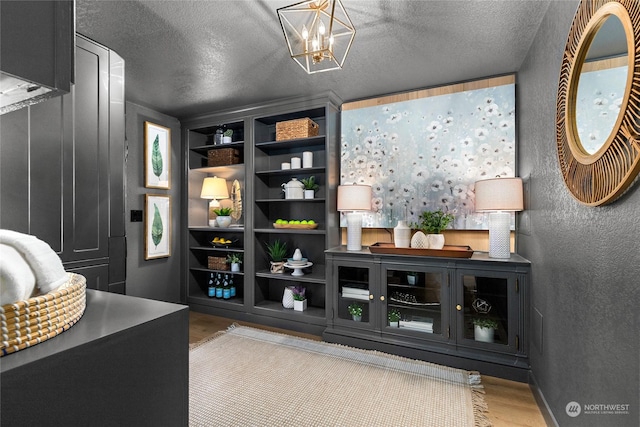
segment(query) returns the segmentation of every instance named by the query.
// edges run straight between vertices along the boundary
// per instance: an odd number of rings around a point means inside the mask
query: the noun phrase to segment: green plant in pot
[[[227,257],[226,262],[230,264],[231,264],[231,271],[234,272],[239,272],[240,270],[240,264],[242,264],[242,255],[238,253],[234,253],[232,254],[228,254]]]
[[[410,227],[419,229],[422,234],[416,233],[412,239],[411,247],[427,248],[432,249],[442,249],[444,245],[444,236],[442,233],[454,219],[454,215],[450,213],[446,213],[441,210],[435,211],[424,211],[420,214],[418,223],[412,223]],[[426,240],[422,238],[422,235],[426,236]]]
[[[363,307],[360,303],[354,302],[355,303],[351,303],[348,307],[348,310],[352,317],[354,321],[361,321],[363,311]]]
[[[315,182],[315,176],[309,176],[311,177],[301,179],[302,185],[303,183],[304,193],[304,198],[307,199],[313,199],[314,197],[315,192],[319,189],[319,185]]]
[[[219,227],[224,228],[228,228],[231,223],[232,219],[230,215],[233,209],[229,207],[219,207],[212,210],[217,215],[216,220]]]
[[[270,269],[271,273],[284,273],[284,265],[286,261],[287,255],[287,246],[286,242],[281,242],[278,238],[272,242],[274,243],[265,242],[267,253],[270,259]]]
[[[399,327],[399,322],[401,318],[401,312],[396,308],[392,308],[388,311],[388,315],[389,325],[392,327]]]
[[[498,324],[496,320],[485,316],[476,317],[471,320],[474,326],[474,337],[476,341],[488,342],[492,343],[494,340],[494,331],[498,328]]]

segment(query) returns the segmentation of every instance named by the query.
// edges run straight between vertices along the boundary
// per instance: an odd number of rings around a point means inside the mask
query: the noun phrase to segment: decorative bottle
[[[397,225],[394,229],[394,241],[395,247],[400,248],[409,248],[411,241],[411,228],[407,224],[405,220],[399,220]]]
[[[225,299],[229,299],[230,297],[230,291],[229,278],[228,274],[226,274],[224,275],[223,286],[223,298]]]
[[[231,275],[230,280],[229,287],[230,285],[230,297],[232,297],[232,298],[236,296],[236,287],[233,280],[233,275]]]
[[[216,298],[223,298],[223,288],[222,279],[220,273],[217,273],[216,280]]]
[[[213,273],[210,273],[210,278],[208,284],[208,297],[212,298],[215,297],[216,287],[215,289]]]

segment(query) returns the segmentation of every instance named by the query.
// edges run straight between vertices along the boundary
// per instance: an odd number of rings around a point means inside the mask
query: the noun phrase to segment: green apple
[[[313,224],[311,225],[315,224],[315,221],[314,220],[307,220],[307,224]]]
[[[300,221],[300,224],[306,224],[309,222],[307,220],[304,220]]]
[[[295,221],[294,220],[290,220],[289,219],[288,224],[295,224]]]
[[[294,224],[300,224],[301,223],[300,220],[296,220],[295,219]]]

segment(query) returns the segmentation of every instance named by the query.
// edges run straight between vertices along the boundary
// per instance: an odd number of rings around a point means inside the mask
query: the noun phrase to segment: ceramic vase
[[[271,261],[270,264],[270,272],[273,273],[283,273],[284,271],[284,262],[275,262]]]
[[[417,276],[413,274],[408,274],[407,277],[407,281],[408,285],[416,285],[417,281]]]
[[[228,228],[230,225],[232,220],[230,216],[218,216],[216,219],[219,228]]]
[[[397,328],[399,327],[399,323],[398,321],[392,322],[390,320],[389,325],[389,326],[393,328]]]
[[[427,236],[421,231],[417,231],[412,237],[410,242],[411,248],[422,249],[429,249],[429,242]]]
[[[294,307],[294,304],[293,291],[291,287],[286,287],[285,286],[282,300],[282,304],[284,308],[290,309]]]
[[[443,249],[445,242],[444,234],[428,234],[427,237],[428,239],[429,249]]]
[[[490,328],[482,327],[478,325],[474,325],[474,337],[476,341],[492,343],[494,342],[494,329]]]
[[[238,263],[231,263],[231,271],[234,272],[239,272],[240,270],[240,264]]]
[[[397,225],[394,229],[394,243],[395,247],[400,248],[409,248],[411,243],[411,229],[404,220],[399,220]]]
[[[362,318],[362,316],[356,315],[352,315],[352,317],[353,321],[360,322]]]
[[[314,199],[315,190],[305,190],[304,193],[304,199]]]
[[[294,307],[293,305],[294,311],[302,311],[306,310],[307,306],[307,301],[306,299],[301,301],[299,300],[294,300]]]

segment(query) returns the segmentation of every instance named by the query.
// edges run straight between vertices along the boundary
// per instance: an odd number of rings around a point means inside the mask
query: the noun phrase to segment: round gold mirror
[[[572,24],[565,50],[559,83],[556,115],[557,119],[557,143],[558,157],[564,181],[574,197],[585,205],[597,206],[612,202],[629,187],[640,169],[640,65],[636,66],[638,52],[635,47],[634,32],[640,32],[640,3],[636,0],[591,0],[581,2]]]

